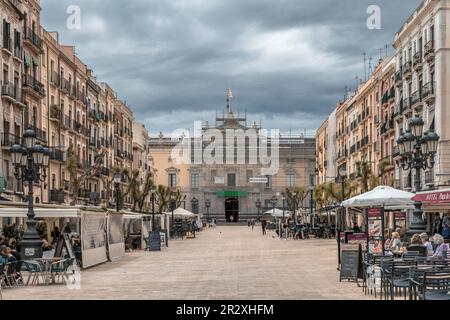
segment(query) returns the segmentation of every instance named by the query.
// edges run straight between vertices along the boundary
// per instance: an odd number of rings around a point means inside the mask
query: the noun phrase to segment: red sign
[[[406,220],[406,215],[405,213],[400,211],[396,211],[394,214],[395,216],[395,220]]]
[[[450,204],[450,190],[446,190],[448,191],[439,191],[427,193],[420,193],[415,195],[412,199],[413,201],[417,201],[421,202],[425,204]]]
[[[367,214],[369,219],[381,219],[381,209],[379,208],[369,208],[371,209],[367,209]]]
[[[350,241],[360,241],[368,239],[366,233],[354,233],[352,234],[348,234],[347,238],[349,242]]]

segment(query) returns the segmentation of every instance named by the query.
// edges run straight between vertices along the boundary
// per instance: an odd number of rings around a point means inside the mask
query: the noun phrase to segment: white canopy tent
[[[56,208],[52,209],[48,208],[34,208],[34,212],[37,218],[78,218],[81,216],[79,208],[61,209]],[[27,216],[28,209],[26,208],[4,207],[6,208],[0,208],[0,217],[22,218],[26,218]]]
[[[414,201],[410,199],[414,198],[414,194],[400,190],[387,186],[380,186],[368,192],[357,196],[342,202],[342,206],[347,208],[352,207],[361,207],[365,208],[370,207],[393,207],[397,208],[410,207],[414,205]]]

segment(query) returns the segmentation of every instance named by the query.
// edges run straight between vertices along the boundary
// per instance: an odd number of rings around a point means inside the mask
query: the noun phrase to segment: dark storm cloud
[[[364,77],[363,51],[373,58],[373,64],[379,59],[379,49],[387,44],[390,53],[394,35],[421,0],[242,0],[238,1],[214,0],[127,0],[42,0],[42,23],[47,30],[58,30],[64,44],[74,44],[81,59],[96,71],[99,80],[107,81],[134,110],[136,119],[144,121],[153,134],[161,130],[167,132],[173,129],[191,127],[194,120],[213,120],[215,112],[224,110],[226,87],[232,87],[235,98],[233,102],[235,108],[247,112],[252,119],[262,119],[264,126],[290,130],[315,130],[343,96],[345,86],[356,87],[356,76]],[[65,11],[69,5],[80,5],[82,19],[81,30],[70,30],[65,26],[68,15]],[[382,30],[368,30],[366,26],[368,5],[381,6]]]

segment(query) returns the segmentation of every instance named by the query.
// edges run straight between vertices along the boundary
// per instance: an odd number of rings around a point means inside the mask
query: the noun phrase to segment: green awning
[[[218,196],[216,197],[225,198],[231,197],[238,198],[244,198],[248,196],[248,192],[247,191],[233,190],[220,190],[222,191],[217,191],[216,195]]]

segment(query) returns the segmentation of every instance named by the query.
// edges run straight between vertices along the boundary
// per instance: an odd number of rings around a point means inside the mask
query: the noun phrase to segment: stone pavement
[[[338,281],[336,244],[334,240],[307,240],[303,241],[283,240],[274,237],[274,233],[269,231],[266,236],[262,236],[260,228],[255,227],[254,231],[246,226],[225,226],[211,229],[198,233],[196,239],[174,240],[169,243],[169,248],[163,248],[163,252],[147,252],[139,251],[128,253],[119,261],[101,265],[81,272],[81,290],[70,290],[64,285],[14,288],[2,291],[4,300],[15,299],[244,299],[366,299],[361,289],[354,283],[342,282]]]

